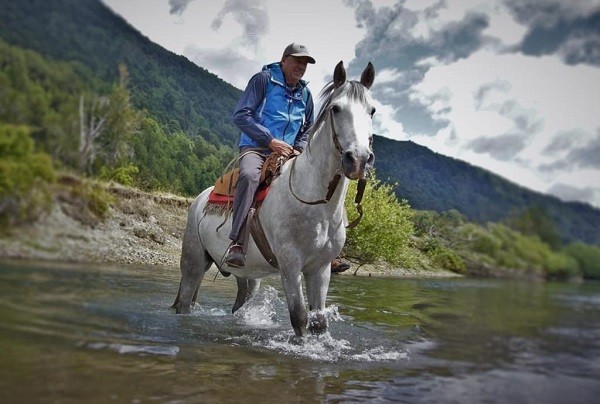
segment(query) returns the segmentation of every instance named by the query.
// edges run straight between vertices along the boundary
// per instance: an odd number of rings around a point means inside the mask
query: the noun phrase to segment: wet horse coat
[[[277,270],[262,257],[253,240],[249,242],[245,268],[230,268],[221,262],[230,242],[228,236],[231,226],[231,218],[222,227],[223,217],[205,210],[212,187],[202,192],[190,206],[183,241],[180,267],[182,275],[178,294],[173,306],[178,313],[189,313],[205,273],[214,262],[221,270],[232,273],[237,278],[238,292],[233,308],[234,313],[258,290],[262,277],[280,273],[294,332],[299,336],[305,335],[308,329],[312,332],[326,331],[327,321],[322,311],[325,306],[330,277],[330,263],[341,251],[346,238],[343,207],[349,181],[363,178],[375,159],[371,149],[372,135],[372,116],[375,110],[368,90],[373,82],[375,73],[371,62],[363,72],[360,81],[347,81],[344,67],[341,61],[335,68],[333,81],[324,88],[321,94],[323,104],[311,131],[308,146],[304,152],[283,166],[279,177],[272,182],[271,188],[260,209],[260,219],[266,237],[279,264]],[[337,174],[343,175],[328,202],[312,205],[307,202],[322,200],[327,192],[328,185]],[[304,276],[309,310],[316,312],[309,325],[302,288],[302,276]]]

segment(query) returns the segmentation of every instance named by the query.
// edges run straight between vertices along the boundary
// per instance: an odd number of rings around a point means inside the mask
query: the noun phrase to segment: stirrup
[[[245,266],[245,256],[243,252],[243,245],[236,243],[232,243],[227,250],[227,254],[224,260],[225,264],[230,267],[237,268],[241,268]]]

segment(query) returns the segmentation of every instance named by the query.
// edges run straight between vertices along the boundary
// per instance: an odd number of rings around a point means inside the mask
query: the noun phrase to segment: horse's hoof
[[[175,306],[176,312],[176,314],[191,314],[191,308],[190,306],[186,307],[182,307],[178,306],[176,308]]]
[[[318,314],[309,320],[308,330],[312,334],[322,334],[327,331],[328,323],[326,316],[322,314]]]

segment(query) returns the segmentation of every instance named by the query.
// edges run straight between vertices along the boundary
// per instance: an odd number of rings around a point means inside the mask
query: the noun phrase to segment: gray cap
[[[313,64],[316,62],[314,58],[309,55],[308,49],[304,46],[296,43],[292,43],[286,47],[282,55],[282,59],[288,56],[305,57],[309,59],[309,63]]]

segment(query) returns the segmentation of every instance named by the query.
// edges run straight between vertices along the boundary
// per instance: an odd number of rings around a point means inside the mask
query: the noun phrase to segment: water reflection
[[[600,391],[600,287],[598,283],[575,284],[456,279],[415,280],[333,277],[329,300],[330,333],[300,342],[293,335],[277,278],[264,284],[260,295],[236,316],[229,314],[235,295],[234,282],[220,277],[203,285],[199,304],[191,315],[177,316],[169,309],[180,279],[176,269],[141,267],[85,267],[74,265],[25,264],[0,263],[0,402],[151,401],[214,402],[274,400],[305,401],[513,402],[593,402]]]

